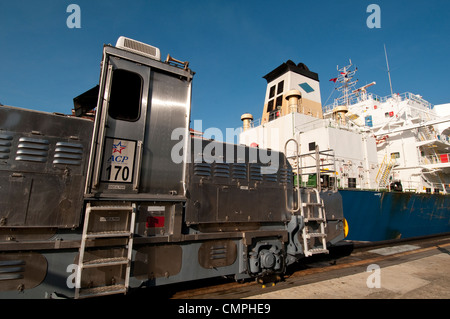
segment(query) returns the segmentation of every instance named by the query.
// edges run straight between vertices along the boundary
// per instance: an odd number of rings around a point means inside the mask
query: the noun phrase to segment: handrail
[[[301,203],[301,199],[300,186],[299,188],[300,183],[299,178],[302,176],[298,173],[300,172],[299,168],[300,164],[299,159],[300,159],[299,152],[299,146],[298,142],[294,139],[292,138],[288,140],[287,140],[285,144],[284,151],[285,156],[284,159],[284,165],[286,165],[287,151],[287,146],[290,142],[294,142],[296,146],[296,152],[297,166],[296,171],[297,169],[297,186],[294,186],[295,190],[297,191],[297,195],[298,199],[297,208],[289,209],[291,212],[293,214],[299,211],[302,207]]]
[[[140,180],[142,159],[143,149],[143,143],[140,139],[137,143],[137,158],[135,170],[135,174],[133,186],[133,190],[137,191],[139,190],[139,186]]]

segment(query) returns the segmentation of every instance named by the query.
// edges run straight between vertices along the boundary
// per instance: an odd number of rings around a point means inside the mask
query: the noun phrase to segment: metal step
[[[103,232],[92,232],[85,235],[85,238],[89,239],[92,238],[103,238],[122,237],[128,237],[132,234],[131,233],[130,231],[107,231]]]
[[[110,286],[106,286],[91,288],[80,289],[79,295],[78,298],[83,299],[81,298],[86,298],[116,294],[123,293],[125,294],[127,291],[127,289],[125,285],[112,285]]]
[[[310,202],[304,202],[306,203],[302,203],[303,207],[308,207],[306,206],[315,207],[323,207],[323,204],[322,203]]]
[[[320,222],[324,222],[325,220],[325,218],[317,217],[306,217],[308,218],[304,218],[304,222],[307,223],[313,221]]]
[[[128,264],[128,258],[126,257],[116,257],[112,258],[106,258],[96,259],[91,261],[83,262],[82,267],[85,268],[91,268],[104,267],[109,266],[124,265]]]
[[[125,210],[129,211],[133,210],[131,206],[114,206],[110,205],[112,206],[90,206],[90,210],[93,211],[125,211]]]
[[[327,253],[329,253],[328,249],[320,248],[312,248],[314,249],[310,249],[306,251],[309,252],[311,254]]]
[[[307,233],[306,236],[306,238],[317,238],[322,237],[322,238],[327,236],[327,234],[323,233]]]

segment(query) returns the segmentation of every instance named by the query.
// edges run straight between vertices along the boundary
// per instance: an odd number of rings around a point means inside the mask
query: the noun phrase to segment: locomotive
[[[216,141],[193,135],[190,130],[191,91],[194,74],[188,63],[174,59],[169,55],[164,62],[158,48],[121,36],[116,44],[103,46],[99,85],[74,98],[74,114],[66,115],[36,111],[0,105],[0,298],[85,298],[127,292],[135,288],[156,286],[227,275],[237,280],[249,278],[261,279],[282,276],[288,266],[305,257],[328,252],[328,248],[345,238],[345,222],[340,194],[334,189],[303,188],[295,183],[296,171],[284,153]]]

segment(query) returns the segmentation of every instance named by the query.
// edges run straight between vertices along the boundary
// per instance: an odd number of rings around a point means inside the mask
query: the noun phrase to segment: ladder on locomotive
[[[295,212],[299,211],[304,221],[304,225],[302,232],[304,254],[306,257],[321,253],[329,253],[326,242],[327,233],[326,232],[326,217],[325,208],[319,192],[320,183],[317,183],[317,187],[311,189],[301,187],[301,174],[300,170],[301,163],[298,142],[294,139],[289,139],[285,145],[285,153],[287,159],[292,158],[296,160],[297,180],[297,185],[294,185],[294,189],[297,193],[298,209],[293,211]],[[296,148],[295,156],[287,156],[287,148],[288,142],[295,142]],[[316,147],[316,171],[320,173],[320,164],[318,150]],[[302,201],[302,192],[306,197],[306,201]]]
[[[329,252],[327,248],[326,239],[327,235],[325,230],[326,226],[326,218],[324,205],[317,188],[311,189],[305,189],[307,198],[306,202],[301,202],[301,196],[299,196],[299,201],[301,216],[303,217],[305,225],[303,228],[302,233],[304,248],[304,253],[306,257],[314,254],[325,253]]]
[[[78,267],[75,282],[75,298],[86,298],[123,293],[127,293],[129,284],[136,208],[134,203],[128,206],[121,206],[117,205],[107,206],[92,206],[88,203],[86,209],[82,238],[79,253]]]

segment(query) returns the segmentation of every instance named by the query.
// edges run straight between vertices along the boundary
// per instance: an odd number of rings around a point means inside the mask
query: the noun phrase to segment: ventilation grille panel
[[[28,161],[46,163],[47,159],[49,147],[49,142],[48,140],[33,138],[23,137],[19,139],[19,142],[15,160],[22,161]]]
[[[211,164],[207,163],[195,163],[194,166],[194,175],[201,176],[211,176]]]
[[[80,166],[82,161],[83,147],[81,144],[62,142],[58,142],[56,145],[55,153],[54,157],[53,164],[74,165]]]
[[[229,166],[228,163],[215,163],[214,170],[214,177],[220,177],[229,178],[230,176]]]
[[[10,135],[2,134],[0,134],[0,159],[9,159],[9,154],[11,150],[11,140],[14,138]]]
[[[132,52],[143,55],[150,58],[157,60],[160,60],[160,50],[157,48],[147,44],[131,39],[121,36],[118,40],[115,47],[119,48]]]
[[[247,178],[247,164],[245,163],[233,163],[232,168],[232,178],[237,179],[241,179],[246,180]]]
[[[263,165],[255,163],[257,164],[251,164],[250,167],[250,180],[262,181],[263,179],[261,171],[261,168],[262,166]]]

